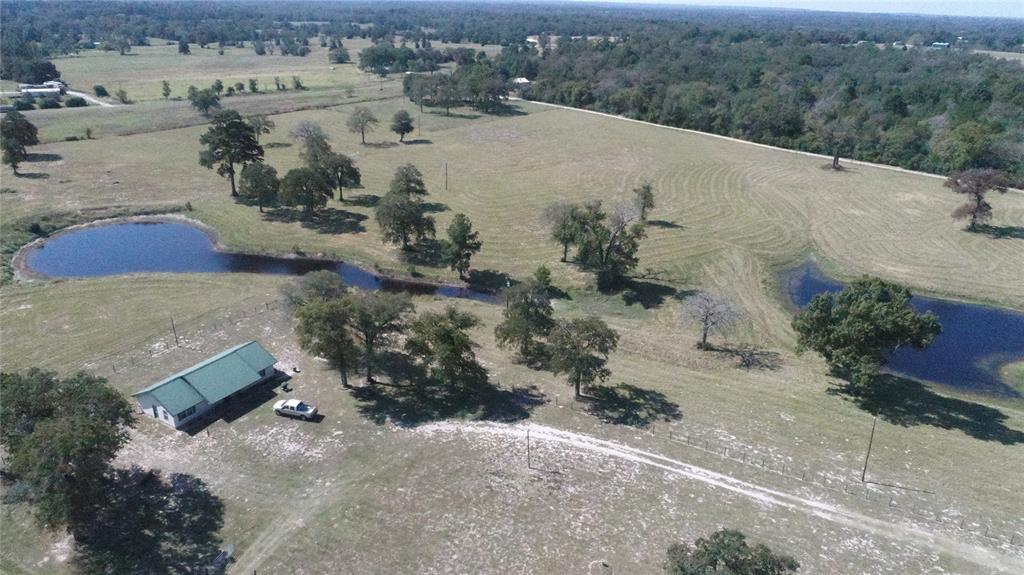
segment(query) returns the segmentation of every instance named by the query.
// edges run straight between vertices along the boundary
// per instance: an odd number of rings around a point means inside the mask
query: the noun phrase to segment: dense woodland
[[[155,38],[190,43],[252,46],[259,53],[306,56],[311,39],[331,48],[331,59],[338,64],[349,60],[343,41],[358,36],[379,42],[357,58],[362,68],[382,74],[410,71],[427,72],[453,60],[460,67],[452,81],[434,81],[430,87],[406,85],[407,93],[421,104],[450,106],[466,103],[492,109],[516,76],[535,80],[525,97],[783,146],[942,173],[986,167],[1005,170],[1014,186],[1024,183],[1024,76],[1020,63],[974,54],[972,49],[1019,50],[1024,42],[1024,24],[1020,20],[818,13],[798,11],[519,4],[390,3],[385,6],[364,3],[4,2],[3,7],[2,78],[37,82],[60,75],[48,58],[87,49],[130,50]],[[469,50],[434,49],[436,41],[502,44],[502,54],[493,60]],[[931,42],[950,42],[948,49],[930,49]]]

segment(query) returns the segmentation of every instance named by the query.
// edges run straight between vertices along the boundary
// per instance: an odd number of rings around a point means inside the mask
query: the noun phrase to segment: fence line
[[[829,491],[859,498],[914,520],[919,520],[938,526],[977,536],[995,544],[1006,544],[1024,549],[1024,526],[1016,522],[947,513],[945,509],[956,507],[937,493],[923,489],[871,481],[860,481],[859,472],[857,479],[845,479],[829,472],[814,470],[809,466],[798,464],[771,454],[771,449],[755,446],[738,447],[708,438],[704,435],[714,430],[679,432],[679,425],[651,423],[645,430],[649,435],[669,440],[672,444],[698,450],[798,484],[823,488]],[[581,411],[571,400],[568,405],[572,411]],[[559,405],[557,395],[554,404]]]
[[[285,303],[279,299],[254,298],[244,302],[232,304],[215,309],[198,316],[182,320],[170,315],[163,319],[156,317],[156,321],[166,321],[165,331],[155,335],[151,335],[124,345],[112,352],[90,359],[82,364],[82,368],[98,374],[119,374],[130,368],[145,364],[157,357],[178,349],[195,349],[196,343],[206,336],[211,335],[249,319],[282,309]]]

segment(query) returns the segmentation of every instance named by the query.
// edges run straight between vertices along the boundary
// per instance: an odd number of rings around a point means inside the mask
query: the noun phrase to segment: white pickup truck
[[[309,405],[297,399],[290,399],[277,401],[274,405],[274,411],[276,415],[298,417],[308,421],[317,415],[317,409],[315,406]]]

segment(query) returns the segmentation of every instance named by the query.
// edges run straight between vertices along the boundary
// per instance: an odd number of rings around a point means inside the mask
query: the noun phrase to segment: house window
[[[196,412],[195,406],[193,406],[176,415],[179,421],[191,416]]]

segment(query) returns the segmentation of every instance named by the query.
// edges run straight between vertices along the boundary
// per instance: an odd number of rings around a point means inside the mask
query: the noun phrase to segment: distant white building
[[[59,80],[52,80],[37,84],[19,84],[19,92],[24,95],[39,96],[62,95],[66,92],[67,86],[65,83]]]
[[[525,87],[530,85],[531,81],[524,77],[517,77],[512,80],[512,84],[516,87]]]
[[[950,43],[946,42],[934,42],[931,44],[931,48],[936,49],[947,49],[950,47]]]

